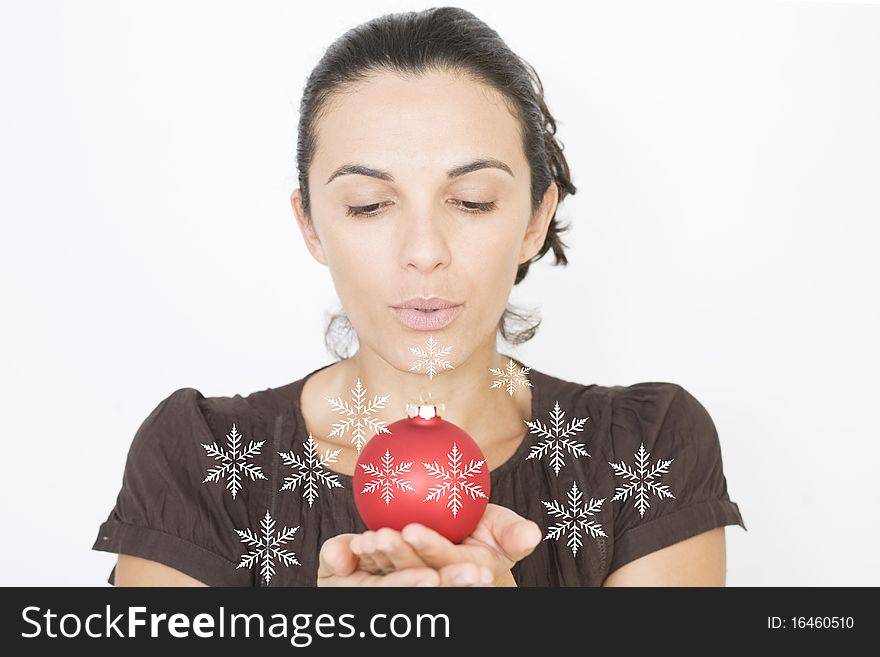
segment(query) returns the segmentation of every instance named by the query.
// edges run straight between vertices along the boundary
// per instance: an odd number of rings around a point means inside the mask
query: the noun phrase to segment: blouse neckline
[[[294,445],[298,448],[300,443],[304,443],[309,433],[302,410],[302,393],[306,381],[315,374],[335,364],[335,362],[323,366],[314,370],[299,380],[292,392],[293,400],[292,404],[294,416],[297,424],[294,439]],[[525,456],[531,446],[530,436],[533,435],[527,425],[525,433],[514,453],[506,460],[490,472],[490,482],[494,482],[498,478],[506,474],[525,460]],[[523,362],[508,356],[512,360],[519,366],[530,371],[525,375],[531,384],[531,406],[529,423],[535,422],[540,406],[540,395],[541,387],[540,383],[535,383],[544,375],[533,368],[528,368]],[[347,482],[353,482],[353,476],[331,469],[325,465],[325,469]]]

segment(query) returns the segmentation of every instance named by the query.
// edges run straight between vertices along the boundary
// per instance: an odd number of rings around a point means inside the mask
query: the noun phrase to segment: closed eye
[[[496,205],[494,201],[488,202],[454,201],[459,208],[464,212],[468,214],[480,214],[489,212],[495,209]],[[347,206],[346,215],[351,216],[371,217],[380,214],[383,203],[376,203],[364,206]]]

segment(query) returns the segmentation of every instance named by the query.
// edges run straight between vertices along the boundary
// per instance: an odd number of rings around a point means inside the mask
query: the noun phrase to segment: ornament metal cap
[[[437,417],[441,417],[445,412],[445,404],[442,402],[437,402],[433,400],[430,391],[427,400],[421,394],[418,402],[410,402],[406,404],[406,413],[408,418],[420,417],[427,420]]]

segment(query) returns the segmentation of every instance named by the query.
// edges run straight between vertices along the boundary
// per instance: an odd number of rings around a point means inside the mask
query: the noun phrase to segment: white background
[[[880,158],[880,6],[868,3],[740,2],[545,2],[460,2],[500,33],[540,73],[579,192],[560,207],[560,219],[572,219],[568,268],[554,267],[549,253],[514,291],[512,302],[541,310],[544,321],[535,340],[509,352],[541,371],[582,383],[620,386],[647,380],[680,382],[706,406],[718,427],[729,490],[749,528],[728,527],[728,585],[878,585],[878,395]],[[431,5],[405,2],[5,2],[0,3],[0,274],[2,293],[3,540],[0,549],[4,585],[104,585],[116,556],[89,550],[115,501],[133,432],[160,400],[179,387],[194,386],[207,396],[241,394],[285,384],[332,360],[323,346],[324,315],[338,304],[328,271],[307,254],[288,202],[295,184],[296,127],[301,86],[325,48],[347,28],[380,14]]]

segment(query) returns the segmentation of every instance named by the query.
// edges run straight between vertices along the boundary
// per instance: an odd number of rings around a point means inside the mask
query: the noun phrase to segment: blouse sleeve
[[[711,529],[734,524],[746,528],[737,504],[729,499],[719,439],[713,420],[703,405],[683,387],[673,383],[654,382],[636,384],[621,389],[614,398],[612,418],[612,451],[615,460],[611,463],[614,486],[613,498],[614,540],[610,572],[631,561]]]
[[[170,566],[210,586],[252,586],[252,575],[247,569],[238,569],[221,531],[231,524],[223,508],[212,501],[203,482],[205,475],[198,450],[202,443],[216,442],[199,402],[205,398],[195,388],[181,388],[162,400],[141,424],[134,436],[126,459],[121,486],[115,504],[106,521],[102,523],[92,549],[141,557]],[[107,581],[115,586],[115,564]]]

